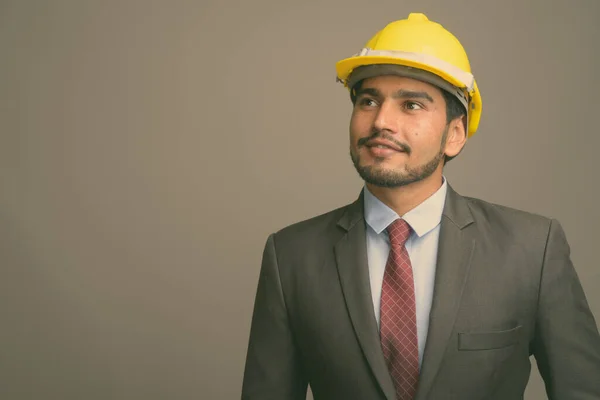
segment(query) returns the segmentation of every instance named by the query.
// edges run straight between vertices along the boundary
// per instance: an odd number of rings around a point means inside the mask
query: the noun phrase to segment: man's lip
[[[393,143],[391,142],[379,139],[373,139],[364,144],[368,147],[374,147],[380,145],[384,146],[399,152],[403,152],[405,151]]]

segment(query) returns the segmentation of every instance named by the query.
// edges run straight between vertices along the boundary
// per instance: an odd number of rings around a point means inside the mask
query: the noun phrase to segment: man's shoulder
[[[292,242],[305,241],[321,240],[325,237],[331,236],[333,233],[338,231],[338,223],[351,207],[357,207],[356,203],[354,202],[336,208],[290,224],[283,227],[273,233],[276,241],[281,243],[284,242],[288,243]]]
[[[497,203],[476,197],[462,196],[467,202],[471,210],[479,210],[486,213],[496,213],[503,216],[511,218],[536,220],[543,221],[549,221],[551,218],[543,214],[530,211]]]
[[[497,228],[503,227],[507,229],[515,227],[521,229],[547,231],[552,223],[557,221],[552,217],[538,213],[489,201],[479,198],[466,196],[462,196],[467,203],[475,222],[489,224]]]

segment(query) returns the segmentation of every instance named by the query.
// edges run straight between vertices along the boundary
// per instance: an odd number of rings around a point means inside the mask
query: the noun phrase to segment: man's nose
[[[373,122],[374,128],[379,131],[385,130],[391,133],[396,133],[397,129],[397,120],[398,116],[393,103],[388,101],[384,101],[380,106],[375,118]]]

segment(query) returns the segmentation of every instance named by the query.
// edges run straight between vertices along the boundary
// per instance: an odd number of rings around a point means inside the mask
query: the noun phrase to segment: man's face
[[[426,179],[434,174],[441,177],[448,127],[446,120],[446,105],[440,89],[427,83],[408,78],[393,76],[381,76],[364,80],[358,91],[350,122],[350,152],[352,160],[359,174],[366,182],[376,186],[387,187],[398,187]]]

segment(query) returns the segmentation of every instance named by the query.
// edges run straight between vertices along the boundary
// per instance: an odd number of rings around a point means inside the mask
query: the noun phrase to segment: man
[[[456,194],[443,176],[444,164],[459,154],[468,138],[476,132],[481,112],[481,98],[463,47],[451,33],[422,14],[412,14],[406,19],[391,23],[373,37],[360,53],[337,64],[338,80],[349,88],[353,105],[350,127],[350,152],[353,163],[366,184],[357,200],[352,204],[283,229],[267,238],[255,302],[242,393],[242,399],[305,399],[309,383],[315,400],[438,399],[522,399],[530,372],[530,355],[535,356],[550,399],[600,399],[600,335],[569,256],[569,246],[558,221]]]

